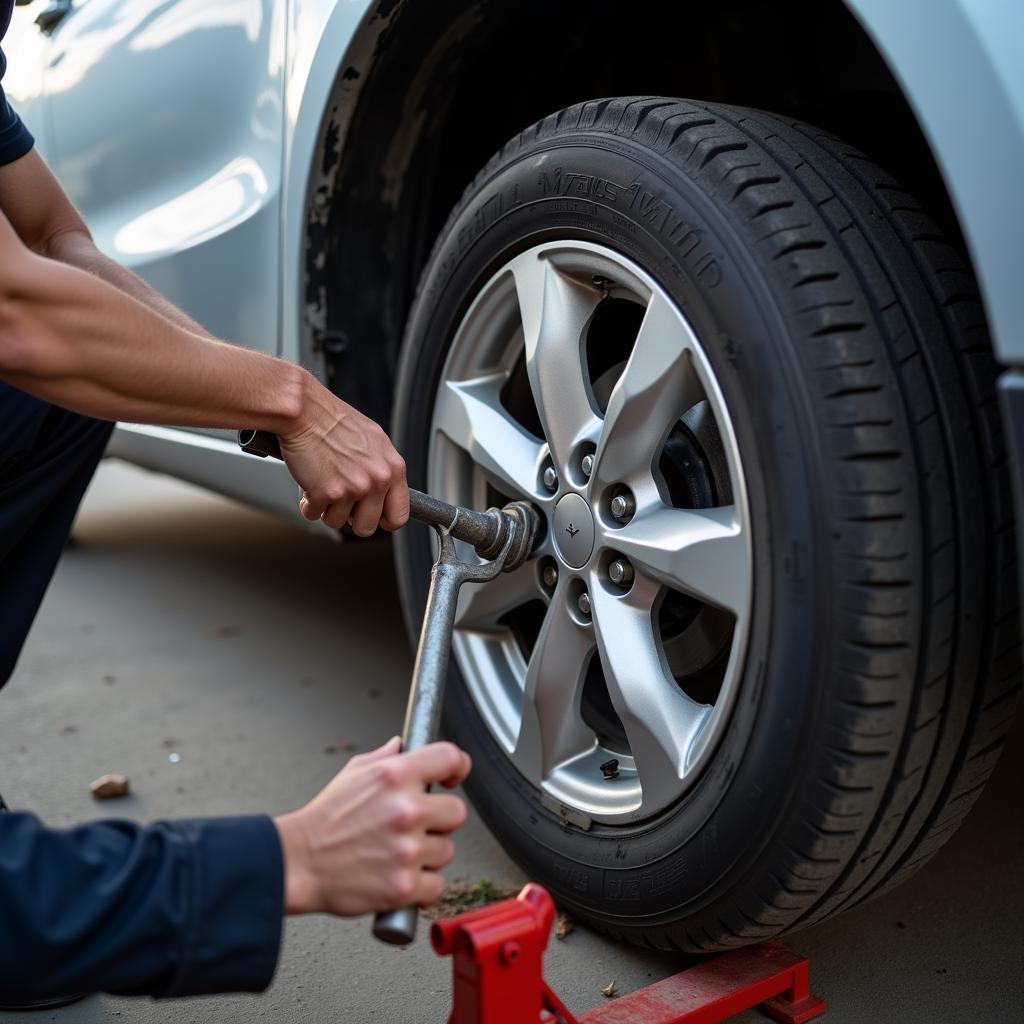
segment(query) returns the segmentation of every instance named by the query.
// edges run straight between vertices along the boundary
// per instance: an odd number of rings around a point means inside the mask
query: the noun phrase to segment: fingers
[[[467,776],[471,766],[470,758],[454,744],[449,742],[435,742],[402,755],[403,767],[409,778],[414,778],[425,786],[440,783],[450,786],[460,784]]]
[[[325,525],[333,529],[340,529],[347,523],[352,513],[352,503],[345,500],[340,500],[331,503],[320,517]]]
[[[462,751],[463,760],[459,771],[441,782],[441,785],[446,788],[451,789],[458,787],[465,781],[472,768],[472,761],[468,754]]]
[[[421,862],[423,869],[436,871],[446,867],[455,857],[455,846],[452,840],[445,836],[435,835],[427,835],[422,842],[421,851]]]
[[[381,513],[385,503],[385,493],[382,491],[371,494],[354,505],[350,514],[350,519],[353,532],[358,536],[369,537],[375,532],[381,519]]]
[[[397,736],[393,736],[378,748],[352,757],[348,762],[348,766],[356,767],[370,764],[388,757],[396,755],[401,751],[401,739]]]
[[[316,501],[307,493],[304,491],[299,500],[299,507],[300,513],[306,520],[315,521],[327,510],[327,505],[325,501]]]
[[[399,529],[408,522],[410,509],[409,498],[409,490],[406,479],[404,462],[402,461],[401,474],[396,483],[388,492],[384,502],[381,526],[385,529],[392,531]]]
[[[418,906],[427,906],[437,901],[444,893],[444,882],[441,876],[435,872],[421,871],[417,880],[416,895],[412,903]]]
[[[278,434],[282,456],[290,472],[304,492],[300,505],[301,514],[308,520],[322,519],[329,527],[339,528],[351,519],[354,532],[361,536],[371,535],[382,520],[387,528],[396,529],[408,519],[408,498],[405,463],[382,428],[310,378],[302,415],[294,430]]]
[[[445,834],[456,831],[465,823],[467,815],[466,805],[461,798],[450,794],[433,793],[424,795],[424,802],[422,806],[422,826],[426,832]]]

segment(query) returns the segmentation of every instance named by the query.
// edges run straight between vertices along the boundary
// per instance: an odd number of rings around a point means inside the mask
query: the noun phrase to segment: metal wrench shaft
[[[433,567],[423,623],[418,644],[405,720],[401,738],[403,751],[413,750],[434,741],[438,734],[448,669],[451,641],[459,589],[464,582],[483,582],[495,578],[502,570],[514,540],[511,531],[498,558],[480,565],[461,562],[456,555],[451,531],[445,526],[435,526],[440,546],[438,557]],[[418,907],[409,907],[376,914],[372,931],[378,939],[392,944],[407,945],[414,940],[418,918]]]
[[[456,539],[471,544],[481,557],[490,560],[495,558],[501,550],[508,533],[514,530],[515,524],[510,522],[508,515],[518,515],[511,506],[504,512],[494,509],[480,512],[449,504],[421,491],[410,489],[410,514],[413,519],[435,527],[442,526],[448,528]],[[269,431],[247,429],[238,431],[238,442],[243,451],[263,457],[282,458],[278,437]],[[521,564],[530,550],[521,544],[516,544],[511,551],[511,568]],[[522,539],[528,535],[532,544],[532,531],[525,529],[525,523],[520,522]]]
[[[501,510],[494,508],[479,512],[450,504],[410,488],[410,517],[433,527],[438,537],[438,557],[433,567],[401,740],[403,751],[413,750],[433,742],[438,736],[459,589],[464,582],[485,582],[520,566],[531,552],[539,521],[537,511],[526,502],[513,502]],[[379,939],[392,944],[406,945],[414,941],[419,909],[414,906],[376,914],[372,933]],[[263,457],[283,458],[277,436],[262,430],[239,430],[238,443],[244,451]],[[483,563],[462,562],[455,553],[454,538],[472,545]]]

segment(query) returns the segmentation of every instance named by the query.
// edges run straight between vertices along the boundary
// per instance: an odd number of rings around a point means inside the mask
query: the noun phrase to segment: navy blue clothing
[[[157,822],[145,827],[126,821],[101,821],[63,831],[44,828],[31,813],[3,813],[0,822],[0,1002],[94,992],[167,996],[263,990],[274,974],[278,948],[282,914],[280,843],[272,819],[262,816]]]
[[[64,546],[80,501],[102,455],[113,425],[59,409],[0,381],[0,687],[9,679]]]
[[[283,859],[276,827],[268,816],[161,822],[145,827],[125,821],[98,821],[67,830],[46,829],[32,814],[0,811],[0,1003],[94,991],[163,996],[264,990],[272,979],[279,951],[283,914]],[[0,685],[7,681],[65,543],[77,507],[106,445],[113,425],[63,410],[0,382]]]
[[[126,821],[97,821],[66,830],[48,829],[33,814],[4,810],[0,800],[0,1005],[97,991],[162,996],[264,990],[273,977],[281,939],[284,891],[282,850],[274,821],[264,816],[157,822],[146,827]],[[76,510],[107,443],[113,425],[55,407],[0,381],[0,687],[8,680],[66,542]],[[30,151],[33,139],[8,104],[0,86],[0,167]],[[14,0],[0,0],[0,40],[8,27]],[[4,753],[0,750],[0,793],[4,787]],[[6,66],[0,50],[0,80]],[[8,800],[17,806],[17,795],[7,792]]]
[[[33,137],[9,104],[0,84],[0,165],[8,164],[26,154],[33,146]],[[5,34],[10,22],[14,6],[13,0],[0,0],[0,40]],[[0,82],[6,72],[6,58],[0,49]]]

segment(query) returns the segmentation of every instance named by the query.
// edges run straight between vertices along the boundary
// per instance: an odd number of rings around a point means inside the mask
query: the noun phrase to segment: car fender
[[[868,33],[903,90],[928,141],[957,214],[980,283],[998,358],[1005,364],[1024,364],[1024,290],[1020,286],[1017,260],[1022,247],[1024,213],[1024,64],[1019,57],[1024,31],[1024,8],[1021,4],[955,0],[845,0]]]
[[[306,294],[305,269],[307,258],[307,241],[314,246],[318,234],[326,234],[327,202],[316,202],[318,189],[325,200],[329,198],[346,131],[380,39],[401,4],[395,0],[292,0],[289,8],[288,55],[285,77],[284,172],[282,212],[281,355],[303,363],[316,373],[320,368],[311,357],[317,331],[323,326],[321,296]]]
[[[1022,246],[1024,158],[1024,63],[1017,58],[1016,46],[1024,35],[1024,6],[956,0],[845,0],[895,75],[929,143],[960,222],[981,287],[998,357],[1006,364],[1024,364],[1024,291],[1019,287],[1013,261]],[[323,327],[321,297],[306,293],[306,261],[319,255],[305,252],[307,241],[315,248],[318,216],[326,223],[326,203],[318,215],[313,201],[320,186],[328,199],[347,125],[381,37],[401,5],[400,0],[292,0],[289,12],[289,54],[286,72],[282,268],[282,355],[309,362],[317,330]]]

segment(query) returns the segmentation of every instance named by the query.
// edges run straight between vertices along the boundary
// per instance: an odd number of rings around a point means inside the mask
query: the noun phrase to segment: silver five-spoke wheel
[[[644,818],[674,802],[702,770],[726,722],[742,670],[752,582],[751,536],[741,462],[725,403],[706,355],[683,314],[643,270],[607,248],[582,242],[540,245],[514,258],[491,279],[468,310],[453,341],[437,396],[430,437],[429,488],[440,497],[477,507],[525,497],[542,510],[546,527],[532,559],[518,571],[479,587],[464,588],[453,643],[458,665],[488,728],[522,773],[551,798],[598,821],[619,822]]]

